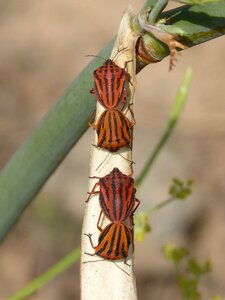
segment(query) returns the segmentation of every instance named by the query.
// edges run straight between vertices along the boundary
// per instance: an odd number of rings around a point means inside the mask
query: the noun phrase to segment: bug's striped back
[[[125,69],[118,66],[109,58],[103,65],[95,70],[93,74],[94,78],[94,87],[91,91],[97,98],[101,105],[102,105],[106,108],[112,109],[113,108],[118,108],[121,104],[126,102],[126,90],[125,86],[127,77],[128,79],[128,74]]]
[[[114,168],[110,173],[99,180],[100,190],[100,194],[99,199],[101,208],[106,217],[113,222],[122,222],[131,215],[134,209],[135,201],[135,193],[136,191],[134,187],[134,181],[132,177],[123,174],[118,168]]]
[[[95,248],[95,252],[97,255],[102,257],[106,259],[113,260],[126,258],[128,255],[129,246],[133,241],[132,234],[132,230],[122,223],[110,223],[110,224],[106,226],[100,234],[98,241],[98,245]]]
[[[88,201],[92,194],[98,193],[95,189],[98,185],[100,188],[99,194],[100,192],[99,200],[101,211],[98,219],[97,226],[100,231],[100,233],[97,246],[94,246],[91,236],[91,234],[86,234],[89,238],[91,244],[95,251],[92,255],[96,254],[106,259],[113,260],[125,258],[128,256],[129,245],[133,242],[133,215],[140,202],[139,200],[135,198],[136,189],[134,187],[134,181],[132,177],[124,174],[117,168],[115,166],[111,172],[103,177],[99,178],[99,182],[96,182],[92,190],[89,194]],[[102,213],[112,222],[102,229],[100,225]],[[129,218],[129,225],[124,224],[127,218]],[[137,203],[135,208],[136,201]]]
[[[132,137],[130,130],[133,125],[125,115],[124,113],[116,109],[111,110],[105,110],[100,117],[97,122],[96,127],[98,138],[97,146],[109,150],[110,152],[114,152],[118,150],[123,147],[129,147],[131,142]]]

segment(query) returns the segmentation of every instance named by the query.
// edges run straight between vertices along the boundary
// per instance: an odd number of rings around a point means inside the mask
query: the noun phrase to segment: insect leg
[[[125,99],[121,102],[124,102],[123,106],[121,107],[121,111],[123,111],[127,104],[126,101],[126,96]]]
[[[136,164],[134,161],[127,158],[122,155],[122,154],[118,152],[117,154],[121,156],[121,157],[129,162],[130,162],[131,174],[132,175],[128,175],[132,177],[133,173],[133,164]],[[132,150],[131,147],[126,147],[129,148]]]
[[[131,267],[127,262],[128,257],[125,257],[124,262],[124,264],[130,267]]]
[[[102,177],[94,176],[89,176],[89,179],[100,179]]]
[[[130,222],[131,230],[133,230],[133,226],[135,225],[133,221],[133,216],[136,210],[139,206],[140,204],[140,200],[136,198],[135,200],[137,203],[136,207],[134,208],[130,216]]]
[[[91,236],[93,235],[91,234],[83,234],[87,236],[88,236],[90,243],[93,249],[96,249],[97,246],[94,246]],[[96,253],[92,254],[88,254],[91,255],[94,255]],[[87,254],[89,253],[85,253]]]
[[[101,212],[100,212],[97,224],[97,228],[98,228],[101,233],[103,229],[102,229],[99,225],[103,211],[102,213],[102,209]]]
[[[96,115],[96,110],[95,108],[94,112],[93,112],[89,122],[88,123],[89,126],[95,128],[96,130],[96,125],[93,123]],[[94,89],[93,87],[92,91]]]
[[[135,117],[134,114],[133,109],[131,109],[131,106],[133,106],[133,103],[130,103],[127,108],[127,111],[125,112],[125,116],[128,110],[129,110],[131,114],[132,118],[132,121],[129,120],[129,128],[132,128],[136,123]]]
[[[96,182],[94,186],[91,191],[92,192],[88,192],[89,195],[86,201],[84,202],[88,202],[89,201],[91,196],[95,194],[99,194],[99,191],[95,191],[96,187],[100,184],[99,183],[98,181],[97,184]]]
[[[94,256],[95,254],[96,253],[91,253],[85,252],[83,253],[87,255]],[[84,262],[82,263],[86,263],[88,262]]]
[[[92,94],[95,94],[95,88],[93,88],[95,87],[91,88],[89,92]]]
[[[131,62],[133,62],[133,60],[129,60],[125,62],[124,69],[128,68],[127,67],[127,64]],[[130,81],[128,81],[132,84],[130,85],[133,85]]]
[[[132,212],[133,215],[137,209],[138,208],[140,204],[140,200],[136,198],[135,200],[137,203],[137,205],[136,206]]]

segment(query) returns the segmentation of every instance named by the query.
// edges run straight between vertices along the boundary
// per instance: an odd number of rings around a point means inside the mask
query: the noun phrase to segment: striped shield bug
[[[113,222],[123,222],[126,218],[131,216],[137,208],[140,202],[139,200],[135,198],[136,189],[134,187],[134,179],[130,176],[123,174],[118,168],[114,168],[110,173],[101,178],[97,177],[90,177],[93,178],[98,178],[99,180],[94,186],[86,201],[87,203],[93,194],[99,194],[99,201],[101,210],[108,219]],[[96,191],[97,186],[99,186],[101,190]],[[135,204],[135,200],[138,204],[134,209]],[[100,220],[101,213],[99,218]]]
[[[111,59],[107,59],[103,65],[98,68],[93,72],[94,80],[94,87],[89,91],[94,94],[101,105],[103,105],[106,109],[110,109],[117,108],[122,104],[124,105],[126,102],[126,86],[125,88],[126,81],[129,77],[129,75],[124,68],[117,66]]]
[[[134,187],[134,181],[132,177],[124,174],[117,168],[114,168],[111,172],[102,178],[96,177],[90,177],[93,178],[98,178],[99,180],[94,186],[87,200],[88,202],[92,194],[99,194],[99,201],[101,209],[97,224],[97,228],[101,231],[97,246],[94,246],[90,235],[88,235],[92,246],[95,250],[95,254],[107,259],[115,260],[116,259],[126,258],[128,255],[128,251],[130,243],[133,243],[133,215],[140,202],[139,200],[135,198],[136,189]],[[103,229],[99,225],[103,213],[112,222]],[[123,223],[129,216],[130,220],[130,227],[129,227]],[[96,191],[96,186],[100,186],[100,191]],[[135,208],[135,200],[137,204]]]
[[[133,118],[132,122],[128,119],[122,111],[126,104],[126,98],[127,94],[126,83],[129,79],[129,75],[124,68],[117,66],[111,59],[107,59],[104,64],[95,70],[93,74],[94,78],[94,87],[89,91],[96,96],[98,101],[106,110],[101,115],[96,124],[89,122],[89,125],[97,130],[98,139],[97,146],[105,149],[111,152],[115,152],[124,147],[130,147],[131,141],[132,141],[131,130],[135,123],[134,115],[132,109],[128,106]]]
[[[129,227],[122,223],[110,223],[102,230],[99,236],[98,241],[98,245],[94,246],[91,236],[91,234],[86,235],[89,237],[89,238],[91,245],[95,250],[94,254],[87,253],[85,254],[93,255],[97,255],[105,259],[114,260],[120,259],[124,259],[128,256],[129,246],[133,241],[133,236],[132,229],[128,228]]]
[[[130,131],[134,125],[135,121],[131,122],[125,115],[123,112],[117,109],[113,109],[109,110],[105,110],[101,115],[98,120],[96,125],[89,123],[89,125],[96,129],[98,137],[97,147],[103,148],[111,152],[117,152],[120,148],[125,147],[130,147],[132,139],[131,133]]]

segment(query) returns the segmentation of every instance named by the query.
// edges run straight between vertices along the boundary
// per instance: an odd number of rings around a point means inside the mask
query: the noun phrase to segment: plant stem
[[[130,251],[127,260],[128,264],[125,264],[123,260],[118,260],[114,262],[100,257],[96,255],[92,257],[87,255],[95,252],[91,245],[89,240],[85,234],[92,234],[93,242],[97,246],[100,232],[96,225],[100,214],[99,195],[93,195],[87,204],[85,209],[82,233],[81,246],[81,300],[93,300],[106,299],[115,300],[122,299],[137,300],[136,282],[133,265],[133,256],[131,252],[132,246],[130,247]],[[119,67],[124,67],[129,60],[130,63],[126,65],[126,70],[130,76],[128,84],[129,95],[127,97],[127,103],[133,103],[133,100],[136,84],[135,65],[136,67],[135,50],[134,52],[137,37],[130,26],[133,15],[132,9],[128,8],[122,19],[116,41],[111,57],[115,56],[119,49],[126,49],[126,51],[122,51],[114,60]],[[90,172],[90,176],[102,177],[109,173],[116,167],[120,169],[125,174],[131,174],[131,166],[132,154],[130,148],[124,149],[121,157],[120,150],[112,154],[102,148],[98,148],[91,146]],[[98,120],[101,114],[105,109],[97,102],[96,111],[96,116],[95,120]],[[97,181],[92,178],[89,181],[89,191],[91,191]],[[93,137],[92,145],[97,143],[97,134],[95,129]],[[104,217],[102,229],[109,223]],[[130,110],[125,115],[131,120]]]
[[[41,288],[46,284],[70,267],[73,263],[79,259],[80,255],[80,248],[76,248],[76,249],[63,258],[56,264],[51,268],[33,281],[14,295],[9,297],[5,300],[20,300],[25,299]]]
[[[149,0],[145,1],[145,2],[140,11],[140,15],[142,16],[143,19],[146,15],[146,12],[149,10],[154,9],[152,8],[156,5],[157,1],[158,0]]]
[[[148,18],[148,22],[153,25],[154,24],[155,24],[159,16],[168,3],[168,0],[158,0],[153,8],[150,13]]]
[[[153,152],[149,157],[141,173],[137,179],[136,182],[136,187],[139,187],[142,182],[151,168],[161,150],[172,134],[175,128],[175,126],[180,115],[186,99],[191,80],[192,75],[192,71],[190,67],[186,70],[186,71],[182,82],[178,90],[172,110],[169,119],[168,124],[164,133],[159,142],[156,146]]]
[[[152,213],[157,211],[171,203],[175,201],[176,200],[177,200],[176,198],[172,197],[170,198],[165,200],[161,202],[155,206],[151,208],[150,208],[146,211],[147,215],[151,215]]]

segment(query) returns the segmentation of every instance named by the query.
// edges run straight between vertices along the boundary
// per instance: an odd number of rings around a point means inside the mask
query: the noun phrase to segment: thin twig
[[[139,187],[142,182],[145,178],[163,147],[168,140],[172,134],[174,130],[186,100],[187,94],[191,80],[192,75],[192,71],[190,67],[186,70],[186,71],[182,82],[178,90],[176,98],[169,119],[168,124],[164,133],[154,150],[150,155],[146,162],[145,166],[136,181],[136,187]]]

